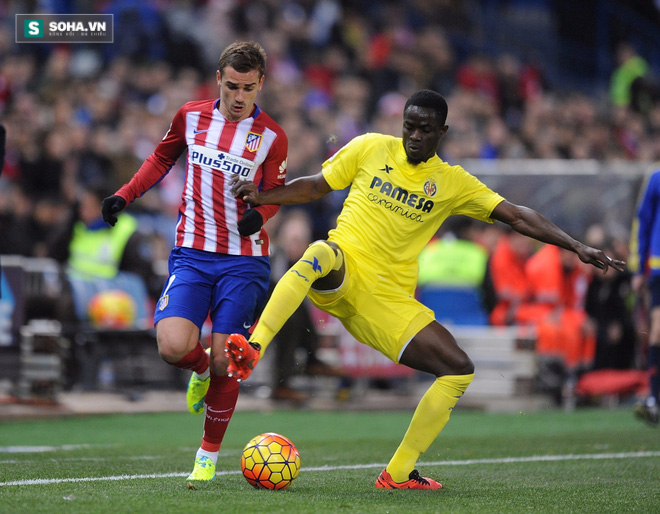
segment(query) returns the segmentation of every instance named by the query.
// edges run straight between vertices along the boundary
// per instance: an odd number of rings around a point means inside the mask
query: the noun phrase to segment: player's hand
[[[126,201],[121,197],[116,195],[112,195],[102,200],[102,215],[104,222],[105,222],[112,226],[116,225],[117,219],[116,213],[117,214],[126,207]]]
[[[254,182],[240,179],[239,177],[235,175],[230,180],[230,184],[232,193],[236,198],[240,198],[247,203],[253,206],[260,205],[258,188]]]
[[[258,210],[249,208],[244,212],[242,218],[238,222],[238,230],[240,235],[244,237],[251,235],[259,231],[263,225],[263,217]]]
[[[608,271],[609,267],[621,272],[625,271],[626,262],[624,261],[613,259],[600,250],[583,245],[577,249],[577,253],[581,261],[585,263],[590,264],[602,270],[604,274]]]

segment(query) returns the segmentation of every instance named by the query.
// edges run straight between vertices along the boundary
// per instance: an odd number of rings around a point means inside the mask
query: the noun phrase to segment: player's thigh
[[[402,349],[417,333],[434,319],[432,311],[414,299],[404,290],[379,276],[378,270],[371,269],[367,262],[357,266],[349,255],[344,258],[347,265],[344,283],[337,291],[331,292],[310,291],[309,297],[318,307],[338,318],[349,332],[359,341],[377,350],[395,362],[399,362]]]
[[[200,330],[208,315],[216,279],[216,275],[214,254],[183,248],[174,248],[170,254],[169,263],[169,275],[155,309],[154,318],[155,323],[159,324],[161,320],[172,317],[183,318],[193,323]]]
[[[469,374],[474,372],[474,366],[470,358],[458,344],[452,334],[442,325],[434,320],[416,334],[406,346],[398,362],[417,370],[430,373],[436,376]]]
[[[250,329],[264,305],[268,295],[270,272],[269,258],[232,256],[223,256],[223,267],[213,288],[210,303],[210,315],[213,333],[226,334],[238,333],[247,337]]]

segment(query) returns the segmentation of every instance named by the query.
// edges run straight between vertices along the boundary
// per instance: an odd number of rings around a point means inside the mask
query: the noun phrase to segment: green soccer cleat
[[[216,479],[216,466],[210,458],[206,456],[196,457],[193,471],[191,473],[186,479],[188,483],[187,485],[189,489],[195,489],[195,482],[210,482]]]
[[[204,402],[210,383],[210,376],[204,379],[200,379],[194,371],[190,378],[187,389],[186,396],[187,407],[190,413],[198,415],[202,413],[204,409]],[[210,348],[205,351],[210,354]]]

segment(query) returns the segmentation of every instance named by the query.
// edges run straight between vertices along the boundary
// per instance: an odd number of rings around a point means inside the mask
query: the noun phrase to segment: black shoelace
[[[409,475],[409,479],[421,483],[425,485],[430,485],[428,481],[424,478],[420,476],[418,471],[417,470],[413,470]]]

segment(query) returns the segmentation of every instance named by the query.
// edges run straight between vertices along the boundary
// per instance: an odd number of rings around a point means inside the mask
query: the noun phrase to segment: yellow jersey
[[[401,138],[375,133],[369,133],[354,138],[324,163],[322,169],[323,176],[332,189],[339,190],[351,186],[337,221],[336,229],[330,230],[328,240],[336,242],[343,250],[351,253],[355,259],[367,261],[379,270],[379,275],[402,287],[413,295],[418,275],[418,256],[448,216],[460,214],[490,223],[494,221],[490,217],[493,210],[504,198],[490,189],[460,166],[451,166],[435,155],[426,162],[409,164]]]

